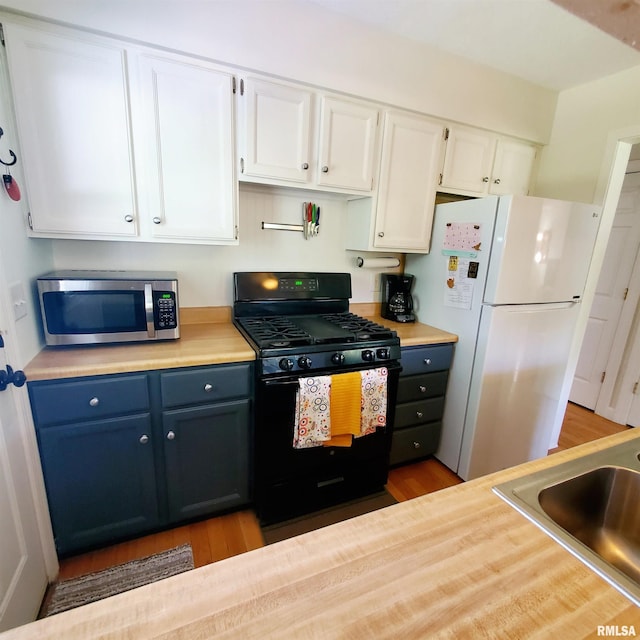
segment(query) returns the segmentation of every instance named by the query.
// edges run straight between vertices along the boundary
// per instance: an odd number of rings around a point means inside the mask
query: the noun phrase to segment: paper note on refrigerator
[[[472,303],[473,293],[478,263],[456,255],[450,255],[447,260],[447,266],[444,290],[444,306],[463,309],[470,309]]]
[[[446,222],[442,251],[443,255],[459,255],[469,257],[476,257],[481,249],[481,227],[479,223],[468,223]]]

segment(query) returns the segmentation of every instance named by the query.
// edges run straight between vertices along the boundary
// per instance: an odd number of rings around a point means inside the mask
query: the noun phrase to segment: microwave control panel
[[[156,329],[173,329],[177,327],[176,294],[172,291],[153,291],[154,303],[154,322]]]

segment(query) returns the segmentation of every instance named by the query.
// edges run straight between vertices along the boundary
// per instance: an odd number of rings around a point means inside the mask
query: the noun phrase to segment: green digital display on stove
[[[318,282],[316,278],[281,278],[279,281],[279,289],[282,291],[309,291],[313,292],[318,290]]]

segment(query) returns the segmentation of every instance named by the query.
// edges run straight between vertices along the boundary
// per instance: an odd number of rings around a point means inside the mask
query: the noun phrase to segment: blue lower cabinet
[[[179,521],[246,504],[249,498],[249,400],[243,400],[215,405],[166,411],[163,415],[163,431],[169,517],[171,521]]]
[[[249,438],[251,421],[252,363],[245,363],[142,373],[30,382],[28,386],[56,545],[61,556],[170,526],[176,523],[242,506],[249,502]]]
[[[403,347],[401,353],[401,363],[403,368],[400,376],[395,414],[395,420],[390,457],[390,462],[392,466],[413,462],[431,455],[437,451],[439,445],[442,427],[441,420],[443,413],[449,370],[453,356],[453,344],[440,344],[436,345],[409,347]]]
[[[39,435],[40,450],[56,544],[61,554],[80,548],[93,546],[104,541],[124,537],[159,525],[159,517],[154,456],[151,440],[151,422],[149,414],[137,416],[114,418],[101,421],[46,428]]]

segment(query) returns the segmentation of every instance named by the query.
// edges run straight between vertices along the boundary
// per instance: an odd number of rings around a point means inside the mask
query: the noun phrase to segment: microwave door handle
[[[150,338],[155,337],[154,311],[153,302],[152,285],[149,283],[144,283],[145,316],[147,328],[147,333]]]

